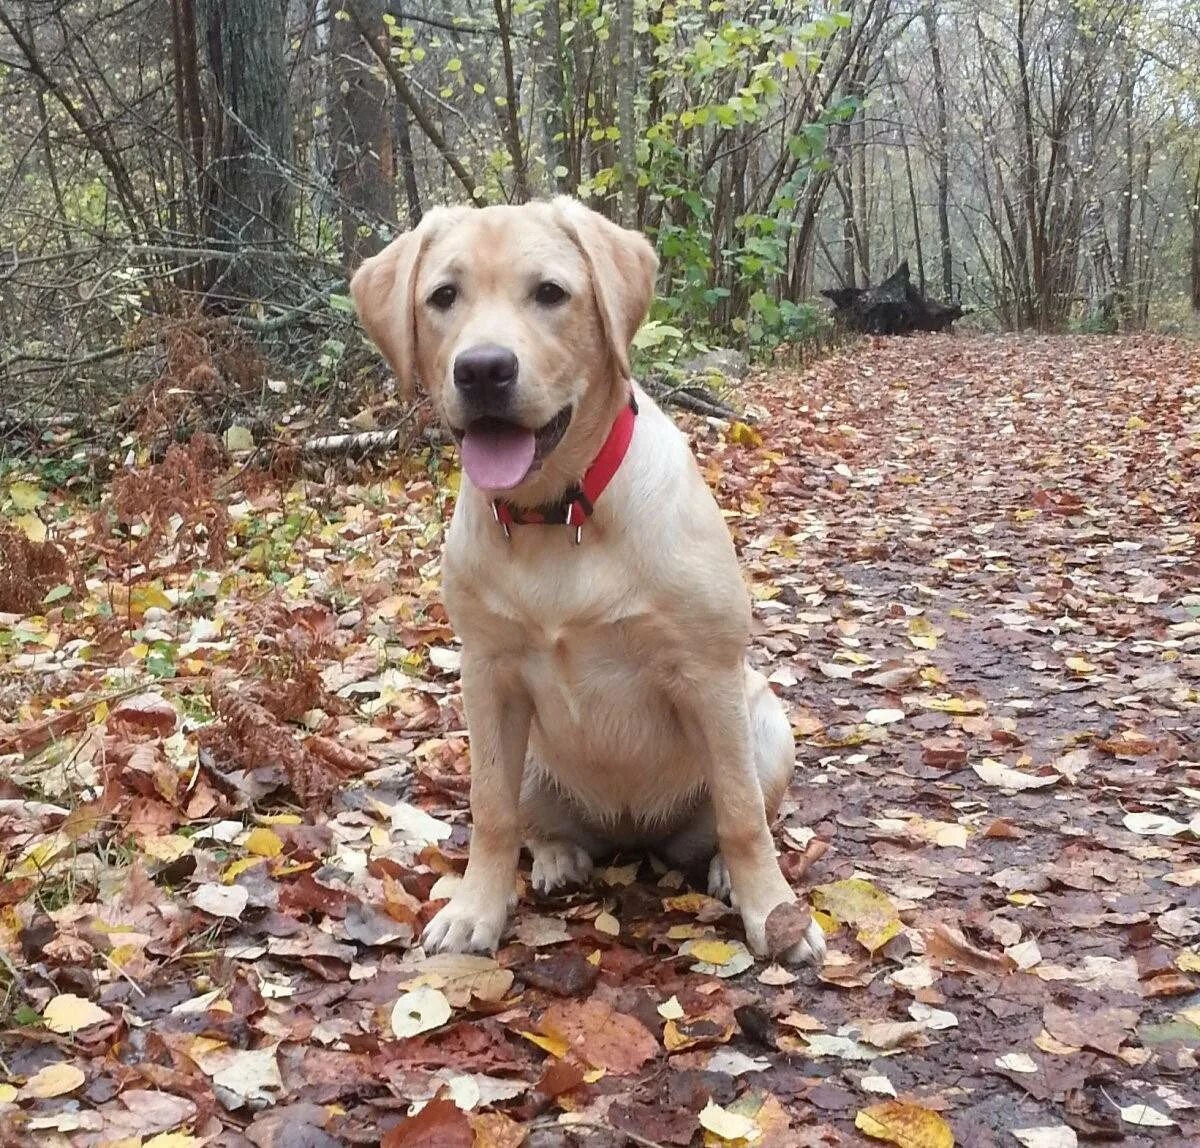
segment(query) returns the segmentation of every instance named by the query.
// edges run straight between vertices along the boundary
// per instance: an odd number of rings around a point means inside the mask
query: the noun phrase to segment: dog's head
[[[464,468],[476,486],[488,491],[511,490],[587,446],[628,385],[630,343],[649,306],[658,260],[642,234],[621,228],[571,198],[560,197],[548,202],[481,208],[439,208],[360,267],[351,282],[351,292],[366,331],[385,356],[403,387],[420,380],[462,446]]]

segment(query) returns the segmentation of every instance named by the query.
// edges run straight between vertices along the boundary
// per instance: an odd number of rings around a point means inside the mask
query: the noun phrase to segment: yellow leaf
[[[910,642],[916,647],[921,649],[932,650],[937,648],[938,641],[934,626],[925,617],[916,617],[910,621],[908,629]]]
[[[18,1091],[12,1084],[0,1084],[0,1104],[10,1104],[15,1102],[18,1095]]]
[[[710,1099],[699,1115],[699,1120],[702,1127],[716,1136],[721,1141],[752,1141],[761,1137],[761,1128],[749,1117],[734,1113],[714,1103]]]
[[[279,814],[262,815],[257,818],[258,822],[262,825],[268,826],[277,825],[299,825],[303,823],[303,819],[299,814],[291,813],[277,813]]]
[[[41,875],[62,852],[71,846],[70,838],[64,833],[60,831],[29,849],[12,869],[10,875],[16,877],[33,877]]]
[[[1080,674],[1089,674],[1096,671],[1098,667],[1080,656],[1073,656],[1065,659],[1066,666],[1073,671]]]
[[[607,912],[601,912],[594,921],[594,925],[597,930],[611,936],[618,936],[620,933],[620,924],[616,917]]]
[[[817,887],[813,890],[812,899],[815,906],[826,911],[837,922],[855,926],[857,940],[872,953],[885,945],[900,932],[901,926],[897,910],[885,894],[869,882],[859,877]]]
[[[177,834],[170,834],[146,839],[142,844],[142,849],[145,854],[155,860],[165,863],[170,863],[191,852],[194,847],[193,839]]]
[[[1181,971],[1188,972],[1200,972],[1200,954],[1192,951],[1184,951],[1179,954],[1176,959],[1176,965]]]
[[[11,484],[8,492],[14,506],[19,511],[32,511],[45,500],[45,496],[38,486],[29,482],[18,480]]]
[[[905,1148],[954,1148],[954,1134],[946,1122],[938,1113],[918,1105],[896,1100],[889,1100],[860,1111],[856,1116],[855,1127],[870,1137]]]
[[[921,699],[920,704],[923,708],[939,712],[962,715],[983,713],[986,709],[986,703],[981,699],[965,699],[953,697],[949,698],[937,698]]]
[[[693,892],[663,898],[663,907],[665,911],[678,911],[692,914],[696,914],[706,908],[720,903],[707,895],[699,892]]]
[[[289,876],[312,869],[316,867],[316,862],[308,862],[280,863],[273,866],[271,870],[272,876],[279,878]]]
[[[557,1036],[550,1036],[521,1029],[518,1034],[557,1058],[564,1058],[570,1046],[566,1040]]]
[[[45,543],[47,536],[47,530],[45,525],[37,515],[32,513],[27,513],[14,518],[14,524],[32,543]]]
[[[134,612],[144,613],[148,608],[155,607],[168,611],[174,609],[174,604],[161,588],[151,585],[137,587],[130,592],[130,605]]]
[[[60,1096],[74,1091],[83,1085],[86,1079],[85,1074],[75,1065],[65,1062],[58,1062],[44,1067],[29,1079],[21,1091],[24,1097],[43,1099]]]
[[[708,964],[719,965],[724,965],[730,962],[738,951],[733,946],[726,942],[715,940],[700,940],[693,943],[689,951],[689,955]]]
[[[222,884],[231,885],[240,874],[262,863],[264,859],[260,857],[251,856],[233,861],[223,870],[221,877]]]
[[[86,999],[72,994],[60,994],[52,999],[42,1013],[44,1025],[52,1031],[61,1034],[73,1033],[88,1027],[111,1019],[108,1013]]]
[[[203,1142],[189,1134],[177,1132],[159,1134],[144,1142],[141,1148],[191,1148]]]
[[[108,958],[112,965],[118,968],[123,967],[127,962],[141,953],[141,948],[130,944],[116,945],[108,954]]]
[[[817,910],[813,910],[813,919],[819,926],[826,935],[832,935],[838,931],[838,923],[830,914]]]
[[[227,428],[224,435],[225,448],[233,453],[241,453],[254,450],[255,442],[252,432],[246,427],[235,424]]]
[[[266,828],[256,828],[250,832],[245,843],[245,847],[249,853],[266,858],[274,858],[283,853],[283,843],[279,836],[270,829]]]
[[[760,433],[752,427],[742,422],[734,422],[730,429],[730,440],[742,446],[759,447],[763,446],[763,439]]]

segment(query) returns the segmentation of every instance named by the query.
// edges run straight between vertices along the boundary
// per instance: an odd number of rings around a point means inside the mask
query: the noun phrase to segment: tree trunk
[[[512,46],[512,0],[494,0],[494,9],[498,25],[502,52],[505,87],[505,105],[502,116],[502,126],[507,142],[513,168],[514,198],[517,203],[526,203],[530,197],[527,158],[522,145],[519,100]]]
[[[1134,174],[1133,83],[1127,67],[1122,77],[1121,91],[1124,145],[1123,164],[1124,184],[1118,216],[1117,250],[1120,304],[1123,318],[1128,318],[1133,306],[1134,293],[1132,289],[1133,267],[1131,256],[1135,191]]]
[[[634,0],[618,0],[617,11],[618,90],[617,97],[617,113],[619,137],[619,160],[621,175],[620,211],[621,221],[627,228],[637,224],[637,193],[636,142],[634,116],[634,102],[637,74],[633,32],[634,16]]]
[[[331,35],[332,73],[335,103],[332,109],[332,144],[335,181],[339,196],[343,264],[347,271],[354,269],[363,259],[382,250],[389,224],[394,220],[393,187],[395,178],[388,88],[375,73],[376,56],[349,18],[342,16],[333,20]],[[363,20],[387,46],[387,36],[383,20],[384,0],[359,0]]]
[[[560,0],[544,0],[541,64],[542,87],[544,91],[543,100],[545,106],[543,147],[552,184],[561,193],[572,189],[565,136],[564,85]]]
[[[947,300],[951,299],[953,287],[952,254],[948,207],[949,193],[949,127],[945,77],[940,48],[940,39],[937,26],[937,11],[935,3],[930,3],[922,11],[930,49],[931,64],[933,70],[937,139],[936,155],[937,173],[937,207],[943,293]]]
[[[1096,134],[1098,129],[1099,107],[1096,54],[1099,49],[1093,32],[1085,25],[1077,30],[1082,39],[1087,59],[1087,70],[1084,113],[1080,136],[1080,150],[1083,169],[1081,173],[1085,198],[1082,229],[1083,242],[1088,255],[1088,319],[1100,329],[1107,330],[1115,323],[1111,249],[1108,242],[1106,218],[1099,182]]]
[[[286,33],[283,6],[277,2],[245,3],[240,0],[204,0],[209,57],[217,106],[212,113],[213,181],[208,226],[209,240],[238,253],[214,285],[222,296],[258,298],[273,288],[271,272],[278,264],[254,259],[254,249],[277,248],[292,238],[293,186],[291,176],[293,155],[285,50]]]
[[[1198,165],[1193,183],[1190,211],[1191,235],[1190,284],[1191,290],[1191,305],[1193,310],[1200,314],[1200,165]]]

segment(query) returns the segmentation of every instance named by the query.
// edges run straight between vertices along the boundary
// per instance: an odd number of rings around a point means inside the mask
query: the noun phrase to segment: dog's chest
[[[595,549],[589,556],[586,542],[562,562],[552,550],[541,563],[518,562],[509,567],[491,566],[487,581],[472,575],[466,595],[447,595],[453,621],[466,646],[485,649],[519,680],[535,706],[532,742],[535,757],[562,783],[582,796],[598,782],[596,799],[623,803],[634,795],[622,781],[627,778],[635,791],[644,790],[651,774],[680,749],[681,723],[670,696],[681,646],[668,621],[654,607],[655,593],[628,558]]]

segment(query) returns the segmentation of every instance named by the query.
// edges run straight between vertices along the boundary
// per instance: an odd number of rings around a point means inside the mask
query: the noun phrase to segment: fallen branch
[[[738,419],[749,422],[754,420],[722,402],[692,379],[672,385],[660,378],[652,376],[643,381],[643,386],[656,401],[708,417],[730,420]]]
[[[306,455],[327,456],[361,457],[392,452],[402,444],[406,447],[412,436],[412,431],[403,427],[385,431],[350,432],[323,436],[309,440],[301,445],[301,452]]]

